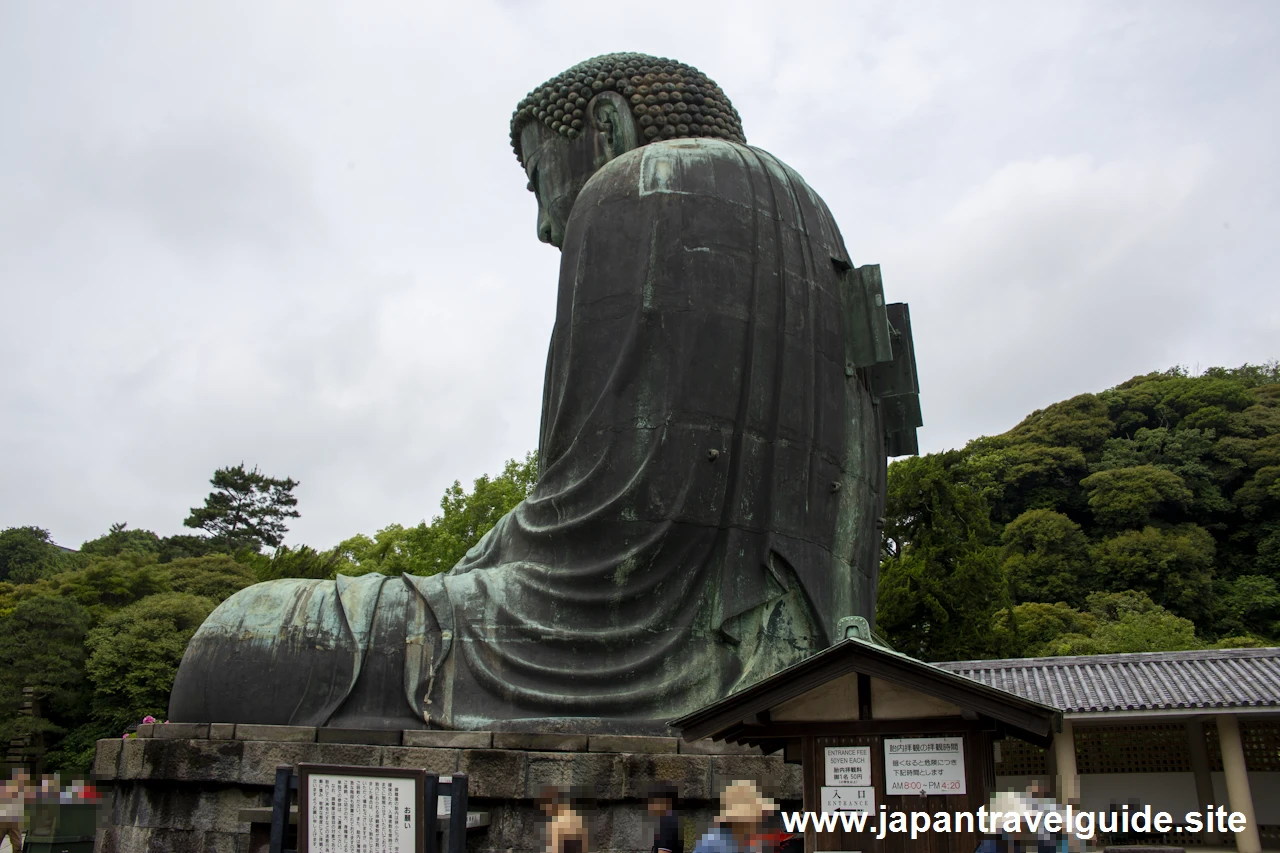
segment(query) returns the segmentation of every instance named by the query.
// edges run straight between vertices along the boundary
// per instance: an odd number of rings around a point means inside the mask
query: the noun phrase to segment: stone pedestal
[[[390,732],[228,724],[171,724],[140,727],[138,738],[99,741],[94,768],[95,779],[113,795],[110,816],[95,848],[98,853],[256,853],[248,823],[241,823],[241,811],[269,806],[276,765],[306,763],[421,768],[441,774],[468,773],[472,810],[489,812],[490,826],[468,832],[469,851],[541,851],[541,819],[534,800],[546,785],[559,785],[593,793],[597,799],[592,848],[601,851],[650,851],[653,837],[645,815],[645,794],[655,780],[677,784],[685,800],[684,813],[699,834],[709,827],[721,787],[735,779],[756,779],[768,794],[798,808],[801,795],[800,767],[784,764],[781,754],[765,756],[754,750],[706,742],[687,744],[674,738],[595,735],[418,731]]]

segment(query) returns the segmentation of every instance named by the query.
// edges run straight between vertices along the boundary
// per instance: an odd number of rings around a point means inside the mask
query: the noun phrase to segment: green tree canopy
[[[431,523],[406,531],[403,545],[413,574],[431,575],[451,569],[501,518],[527,497],[537,479],[537,456],[531,453],[522,461],[508,460],[501,474],[492,478],[484,474],[474,481],[472,491],[467,493],[457,481],[447,490],[440,503],[442,514],[433,518]]]
[[[95,623],[104,613],[123,607],[149,595],[170,590],[169,583],[163,570],[156,564],[155,555],[128,554],[117,557],[95,559],[85,568],[62,572],[31,584],[20,585],[0,593],[0,617],[12,611],[25,599],[43,596],[69,600],[85,608]]]
[[[272,555],[254,554],[249,559],[258,581],[265,581],[288,578],[332,579],[340,569],[346,568],[348,564],[338,549],[321,552],[307,546],[292,548],[281,546]]]
[[[235,547],[227,548],[223,541],[209,537],[196,535],[171,535],[160,540],[159,561],[165,563],[178,559],[200,557],[223,553],[235,553]]]
[[[170,589],[175,592],[189,594],[219,603],[244,588],[259,581],[253,565],[239,562],[227,555],[213,555],[205,557],[177,559],[163,565]]]
[[[1196,377],[1181,368],[1143,375],[1096,394],[1083,394],[1033,413],[1007,433],[976,439],[961,449],[891,464],[878,620],[881,633],[932,660],[944,656],[969,658],[1046,649],[1052,631],[1075,637],[1073,649],[1138,648],[1146,641],[1120,637],[1127,631],[1163,631],[1167,645],[1280,642],[1280,616],[1271,592],[1280,582],[1280,363],[1212,369]],[[1143,593],[1159,611],[1132,609],[1094,631],[1053,627],[1055,620],[1091,617],[1090,594]],[[982,589],[996,590],[972,604],[951,588],[960,566],[978,567],[980,548],[998,545],[998,583],[983,574]],[[989,635],[973,629],[995,607]],[[1030,619],[1034,630],[1018,627]]]
[[[1140,428],[1130,437],[1124,436],[1107,440],[1095,470],[1130,469],[1148,465],[1176,474],[1192,495],[1177,494],[1194,517],[1203,517],[1207,513],[1228,511],[1232,506],[1223,496],[1219,484],[1231,473],[1214,456],[1215,431],[1196,428],[1173,430],[1160,427],[1154,429]]]
[[[80,554],[87,556],[119,556],[123,554],[156,554],[160,563],[166,563],[180,559],[232,553],[238,545],[234,540],[229,547],[226,540],[207,536],[189,535],[175,535],[162,538],[152,531],[139,529],[131,530],[123,523],[112,524],[108,534],[86,542],[81,546]]]
[[[84,543],[80,549],[80,553],[95,556],[118,556],[123,553],[159,554],[162,540],[155,533],[145,530],[128,530],[126,523],[111,524],[109,532],[102,536]]]
[[[1202,648],[1206,644],[1195,635],[1195,626],[1191,621],[1177,617],[1153,602],[1145,593],[1128,591],[1116,593],[1094,592],[1088,598],[1087,611],[1096,620],[1090,633],[1065,633],[1047,642],[1037,652],[1048,656],[1168,651],[1175,651]]]
[[[888,488],[885,533],[888,556],[882,566],[878,594],[878,629],[898,650],[929,660],[976,656],[990,651],[992,616],[1006,601],[1006,583],[1000,571],[998,538],[990,518],[990,508],[981,490],[963,486],[962,454],[951,452],[899,461]]]
[[[1000,611],[993,621],[993,632],[997,637],[1001,655],[1012,657],[1033,657],[1047,654],[1046,649],[1062,635],[1091,637],[1098,627],[1098,619],[1093,614],[1076,609],[1065,603],[1028,602]]]
[[[61,566],[60,551],[52,542],[49,531],[36,527],[10,527],[0,533],[0,582],[28,583],[56,572]]]
[[[1178,615],[1193,619],[1205,619],[1212,605],[1215,547],[1213,537],[1204,529],[1192,523],[1165,529],[1148,526],[1140,530],[1128,530],[1099,542],[1093,549],[1093,560],[1107,590],[1115,592],[1134,590],[1147,594],[1153,601]]]
[[[1195,634],[1194,624],[1171,613],[1153,602],[1144,592],[1127,591],[1116,593],[1096,592],[1090,594],[1083,609],[1077,609],[1061,602],[1050,604],[1035,602],[1021,604],[997,614],[992,626],[1001,646],[1002,654],[1014,657],[1029,657],[1159,651],[1172,651],[1201,648],[1207,644]]]
[[[242,463],[234,467],[218,469],[211,480],[214,489],[206,498],[204,507],[193,508],[184,525],[192,528],[203,529],[229,552],[245,546],[257,551],[264,545],[275,547],[280,545],[287,530],[285,519],[299,517],[300,513],[295,508],[297,500],[291,492],[299,485],[295,480],[271,478],[261,473],[256,466],[248,471]]]
[[[350,574],[361,574],[376,572],[391,575],[403,573],[421,574],[426,565],[420,566],[421,556],[416,551],[415,546],[422,536],[411,536],[415,528],[407,528],[399,524],[392,524],[380,530],[372,537],[362,534],[351,537],[339,544],[336,549],[348,565],[341,571]]]
[[[1102,470],[1082,480],[1080,486],[1087,490],[1089,506],[1100,524],[1120,528],[1147,524],[1158,511],[1171,508],[1182,509],[1189,505],[1193,496],[1179,475],[1149,464],[1130,467]]]
[[[62,734],[76,717],[83,714],[87,691],[83,670],[85,654],[83,643],[91,620],[86,609],[70,598],[45,594],[25,598],[6,615],[0,617],[0,744],[22,738],[30,738],[38,755],[44,752],[46,738]],[[33,714],[21,713],[25,687],[36,704]]]
[[[1089,588],[1096,581],[1087,538],[1077,524],[1064,514],[1049,509],[1031,509],[1021,514],[1004,528],[1001,539],[1004,545],[1002,569],[1009,582],[1014,600],[1032,602],[1066,602],[1074,606],[1082,605]]]
[[[1214,602],[1216,607],[1215,620],[1217,629],[1220,634],[1233,637],[1250,637],[1271,638],[1280,637],[1280,586],[1273,575],[1242,575],[1232,580],[1218,580]]]
[[[176,671],[191,637],[216,604],[211,599],[180,592],[169,592],[150,596],[107,616],[100,625],[89,633],[85,644],[89,652],[86,670],[93,687],[93,713],[98,720],[121,729],[149,714],[162,718],[166,715],[169,697]]]

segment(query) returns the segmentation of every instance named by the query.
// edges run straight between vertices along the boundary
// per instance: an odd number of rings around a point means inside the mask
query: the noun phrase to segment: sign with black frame
[[[429,814],[425,808],[427,772],[419,769],[301,764],[297,766],[298,786],[298,853],[346,853],[357,850],[373,853],[425,853],[428,822],[434,832],[436,818],[434,801]]]

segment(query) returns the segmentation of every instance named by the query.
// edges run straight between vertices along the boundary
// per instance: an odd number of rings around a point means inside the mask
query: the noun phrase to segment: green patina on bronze
[[[842,618],[873,618],[887,445],[911,446],[919,413],[906,311],[885,305],[877,267],[855,268],[827,206],[794,171],[766,152],[745,146],[737,114],[715,84],[687,65],[636,54],[613,54],[585,62],[530,93],[512,117],[512,141],[538,203],[537,236],[562,250],[556,321],[548,355],[539,451],[540,477],[531,493],[445,575],[278,582],[248,588],[220,606],[192,640],[175,685],[170,719],[396,728],[423,727],[646,732],[792,664],[839,638]]]
[[[591,119],[588,108],[595,97],[604,92],[615,92],[625,98],[638,126],[642,142],[695,137],[714,137],[745,144],[739,115],[721,89],[700,71],[677,61],[633,53],[616,53],[595,57],[569,69],[531,91],[518,105],[511,121],[511,143],[518,159],[525,165],[520,136],[525,124],[538,121],[552,131],[574,140],[588,129]]]

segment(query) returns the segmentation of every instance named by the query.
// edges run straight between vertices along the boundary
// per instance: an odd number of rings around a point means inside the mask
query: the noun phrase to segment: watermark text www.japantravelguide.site
[[[909,834],[913,839],[925,833],[976,832],[983,834],[1063,833],[1072,834],[1082,840],[1092,839],[1097,833],[1165,833],[1177,829],[1192,833],[1236,833],[1246,829],[1246,816],[1239,812],[1229,812],[1222,806],[1207,806],[1204,811],[1186,812],[1180,825],[1175,825],[1173,815],[1164,811],[1153,813],[1150,806],[1131,811],[1127,805],[1119,811],[1102,811],[1076,810],[1068,804],[1063,810],[990,811],[984,806],[972,812],[889,811],[882,805],[877,816],[865,811],[819,812],[782,812],[785,832],[802,832],[809,828],[819,832],[870,832],[880,839],[889,834]]]

